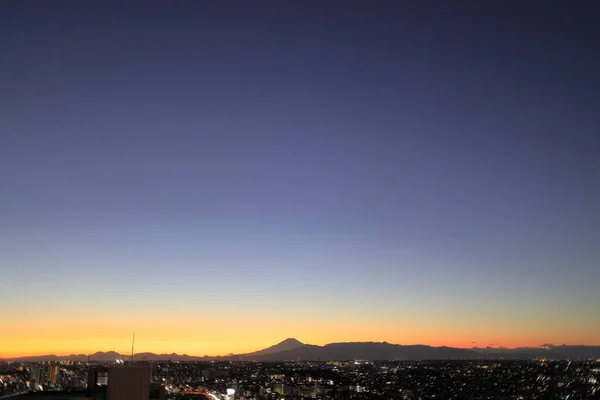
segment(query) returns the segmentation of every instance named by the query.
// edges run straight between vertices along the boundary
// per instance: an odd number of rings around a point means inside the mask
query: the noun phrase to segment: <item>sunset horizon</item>
[[[531,348],[542,348],[550,346],[600,346],[600,341],[592,342],[581,341],[561,342],[554,343],[543,341],[519,344],[515,343],[505,345],[501,343],[469,343],[465,342],[451,343],[441,341],[427,342],[416,342],[384,340],[343,340],[319,342],[306,341],[295,337],[289,337],[273,342],[242,346],[231,343],[231,349],[239,349],[235,351],[220,350],[215,353],[197,353],[186,351],[180,346],[174,346],[178,351],[170,350],[166,347],[144,347],[144,339],[137,337],[134,354],[151,353],[159,355],[168,354],[186,355],[196,357],[220,357],[234,355],[241,355],[261,350],[280,343],[288,339],[295,339],[305,345],[313,345],[322,346],[334,343],[386,343],[405,346],[414,346],[421,345],[433,347],[449,347],[462,349],[485,348],[506,349]],[[20,352],[0,354],[0,359],[6,359],[52,355],[60,357],[75,355],[88,355],[99,353],[115,352],[127,357],[131,355],[131,336],[128,344],[120,343],[110,348],[91,348],[74,351],[53,351],[49,350],[31,351],[27,353]],[[127,342],[127,338],[123,337],[123,342]],[[224,344],[223,348],[228,345]]]

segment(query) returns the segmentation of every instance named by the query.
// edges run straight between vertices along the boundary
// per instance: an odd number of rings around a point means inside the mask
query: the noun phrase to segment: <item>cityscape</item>
[[[252,353],[202,360],[187,356],[141,353],[128,356],[112,352],[94,353],[82,359],[83,355],[23,357],[17,360],[5,360],[0,365],[0,398],[33,399],[38,395],[50,399],[181,399],[231,400],[294,399],[483,399],[507,399],[514,400],[537,399],[600,399],[600,347],[559,346],[563,356],[571,353],[572,359],[558,359],[552,348],[524,349],[491,349],[459,353],[433,352],[440,349],[421,346],[396,346],[404,351],[405,360],[400,359],[401,353],[388,343],[341,343],[324,346],[343,348],[335,352],[340,359],[300,359],[299,355],[308,346],[292,337],[273,346]],[[431,358],[418,360],[419,356]]]

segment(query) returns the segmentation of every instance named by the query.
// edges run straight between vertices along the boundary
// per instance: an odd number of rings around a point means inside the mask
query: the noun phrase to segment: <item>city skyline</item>
[[[217,355],[253,351],[292,336],[317,345],[350,340],[461,347],[485,346],[530,347],[546,343],[600,345],[600,184],[600,98],[600,47],[595,35],[599,11],[594,2],[538,4],[526,2],[382,2],[199,2],[92,5],[78,1],[0,3],[0,53],[8,61],[0,65],[0,303],[4,305],[0,323],[0,357],[116,350],[128,353],[131,332],[137,332],[136,351]]]

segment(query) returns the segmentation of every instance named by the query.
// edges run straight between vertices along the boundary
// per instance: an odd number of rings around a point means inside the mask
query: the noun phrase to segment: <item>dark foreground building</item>
[[[10,400],[34,400],[38,399],[42,400],[165,400],[165,388],[160,385],[151,384],[151,365],[114,365],[107,367],[99,367],[91,368],[88,372],[88,377],[87,390],[78,392],[37,392],[11,397]]]
[[[101,367],[91,368],[88,372],[88,395],[94,400],[163,400],[165,397],[165,390],[163,386],[151,384],[151,365],[113,365],[109,367]]]

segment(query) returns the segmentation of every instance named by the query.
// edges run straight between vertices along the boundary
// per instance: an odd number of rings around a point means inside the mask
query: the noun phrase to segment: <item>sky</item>
[[[0,4],[0,356],[128,351],[135,331],[137,351],[217,355],[258,350],[290,337],[315,345],[346,340],[457,346],[537,346],[543,343],[600,345],[600,73],[599,8],[597,2],[447,1],[323,1],[250,1],[109,3],[12,1]]]

